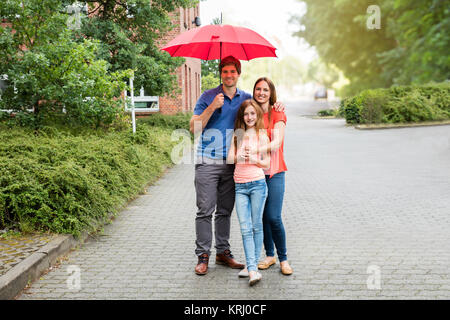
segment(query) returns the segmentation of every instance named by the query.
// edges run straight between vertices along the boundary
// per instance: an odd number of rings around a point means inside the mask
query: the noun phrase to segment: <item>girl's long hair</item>
[[[260,77],[262,78],[257,79],[254,85],[253,91],[252,93],[254,97],[256,85],[260,82],[263,81],[264,81],[268,84],[270,91],[269,104],[268,111],[269,125],[271,121],[271,116],[273,105],[277,102],[277,98],[275,86],[274,84],[269,78],[265,77]],[[261,105],[259,103],[255,101],[259,106]]]
[[[235,138],[234,143],[237,148],[237,140],[241,141],[243,137],[243,133],[247,130],[247,126],[244,120],[244,113],[245,109],[249,106],[253,106],[256,112],[257,116],[255,127],[256,133],[259,138],[259,133],[266,133],[263,117],[263,111],[257,102],[253,99],[248,99],[243,101],[239,108],[237,112],[234,129],[235,129]]]

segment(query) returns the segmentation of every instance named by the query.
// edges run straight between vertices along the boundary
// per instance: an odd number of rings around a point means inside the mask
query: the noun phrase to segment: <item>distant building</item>
[[[175,98],[171,98],[168,96],[160,97],[159,102],[159,112],[163,114],[173,114],[179,112],[186,112],[193,111],[195,104],[201,93],[201,64],[200,59],[192,58],[185,58],[186,62],[180,67],[176,71],[180,92],[177,92]],[[200,16],[199,9],[199,3],[193,8],[188,9],[180,8],[170,14],[175,28],[164,37],[161,42],[162,46],[166,44],[180,34],[186,31],[196,27],[195,18]]]

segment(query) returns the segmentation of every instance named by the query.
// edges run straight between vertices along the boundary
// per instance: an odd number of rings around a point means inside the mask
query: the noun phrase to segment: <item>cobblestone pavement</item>
[[[55,237],[51,234],[27,234],[29,235],[17,236],[12,236],[5,239],[0,239],[0,276],[4,275],[7,272],[16,265],[48,243]]]
[[[282,276],[278,264],[263,272],[263,280],[254,287],[248,287],[247,280],[238,278],[237,271],[215,264],[212,257],[208,275],[195,276],[194,231],[195,202],[193,165],[183,164],[172,169],[143,195],[134,200],[111,224],[105,227],[104,233],[71,253],[61,265],[44,276],[21,295],[20,299],[390,299],[450,299],[450,126],[364,131],[345,126],[344,119],[318,120],[302,117],[302,103],[287,104],[288,116],[285,149],[288,168],[286,192],[283,215],[287,233],[288,257],[294,270],[293,276]],[[236,259],[245,261],[237,217],[233,212],[231,246]]]

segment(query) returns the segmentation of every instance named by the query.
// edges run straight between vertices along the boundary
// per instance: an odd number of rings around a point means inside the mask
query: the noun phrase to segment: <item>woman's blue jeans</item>
[[[256,271],[258,262],[261,254],[263,243],[263,235],[264,237],[262,218],[264,206],[267,196],[267,187],[265,179],[261,179],[261,180],[244,183],[236,183],[235,186],[236,193],[235,202],[237,215],[239,220],[247,266],[248,271]]]
[[[266,252],[266,256],[274,256],[274,245],[276,248],[278,257],[280,262],[287,260],[286,237],[285,231],[281,216],[285,187],[285,172],[281,172],[274,175],[270,178],[266,174],[266,181],[268,189],[268,196],[266,201],[263,215],[264,237],[264,247]]]

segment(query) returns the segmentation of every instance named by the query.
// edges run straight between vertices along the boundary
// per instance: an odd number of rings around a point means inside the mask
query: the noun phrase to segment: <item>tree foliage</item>
[[[173,28],[169,13],[180,7],[191,7],[199,1],[193,0],[108,0],[99,1],[88,0],[89,12],[89,19],[84,19],[82,26],[78,33],[80,39],[84,38],[95,39],[100,42],[100,57],[110,63],[112,71],[131,69],[135,70],[135,79],[134,83],[137,88],[143,86],[149,95],[162,95],[171,92],[176,83],[175,70],[184,62],[184,58],[173,58],[165,52],[161,51],[158,47],[161,38],[165,33]]]
[[[203,91],[217,87],[220,83],[219,65],[220,61],[218,60],[201,60],[201,66],[202,86]],[[211,24],[217,25],[221,24],[220,18],[214,18]]]
[[[37,128],[50,118],[62,118],[64,122],[71,124],[80,124],[98,127],[104,124],[111,124],[117,117],[121,108],[115,97],[118,97],[125,86],[124,79],[132,74],[128,71],[110,72],[107,62],[97,58],[97,42],[85,39],[79,42],[73,41],[71,32],[67,27],[67,17],[63,10],[63,1],[9,0],[1,4],[0,13],[8,22],[7,26],[0,28],[0,58],[2,62],[0,66],[0,74],[7,74],[9,85],[2,94],[0,108],[16,111],[19,123],[32,125]]]
[[[110,123],[118,117],[123,106],[118,99],[125,86],[126,81],[134,71],[135,83],[137,87],[143,86],[150,95],[161,95],[172,92],[176,77],[174,72],[184,59],[172,59],[168,54],[158,49],[159,40],[172,26],[169,15],[176,7],[193,5],[196,1],[192,0],[116,0],[88,1],[88,15],[83,18],[78,29],[71,28],[68,6],[72,4],[73,0],[6,0],[0,2],[0,16],[6,24],[0,27],[0,75],[7,75],[9,85],[2,94],[0,102],[0,109],[7,109],[21,112],[20,118],[30,110],[34,110],[29,121],[39,125],[46,116],[60,116],[67,122],[97,126]]]
[[[304,0],[307,4],[307,13],[301,17],[293,17],[293,21],[299,24],[300,29],[296,35],[304,38],[316,48],[321,58],[324,62],[336,65],[351,82],[346,93],[355,93],[365,88],[388,87],[394,84],[418,84],[430,81],[442,81],[450,77],[450,58],[447,51],[450,46],[450,21],[449,8],[444,0],[424,0],[420,1],[406,0],[381,0],[376,3],[380,8],[381,18],[380,28],[368,29],[367,24],[373,13],[367,13],[367,8],[375,2],[367,0],[356,1],[348,0]]]

